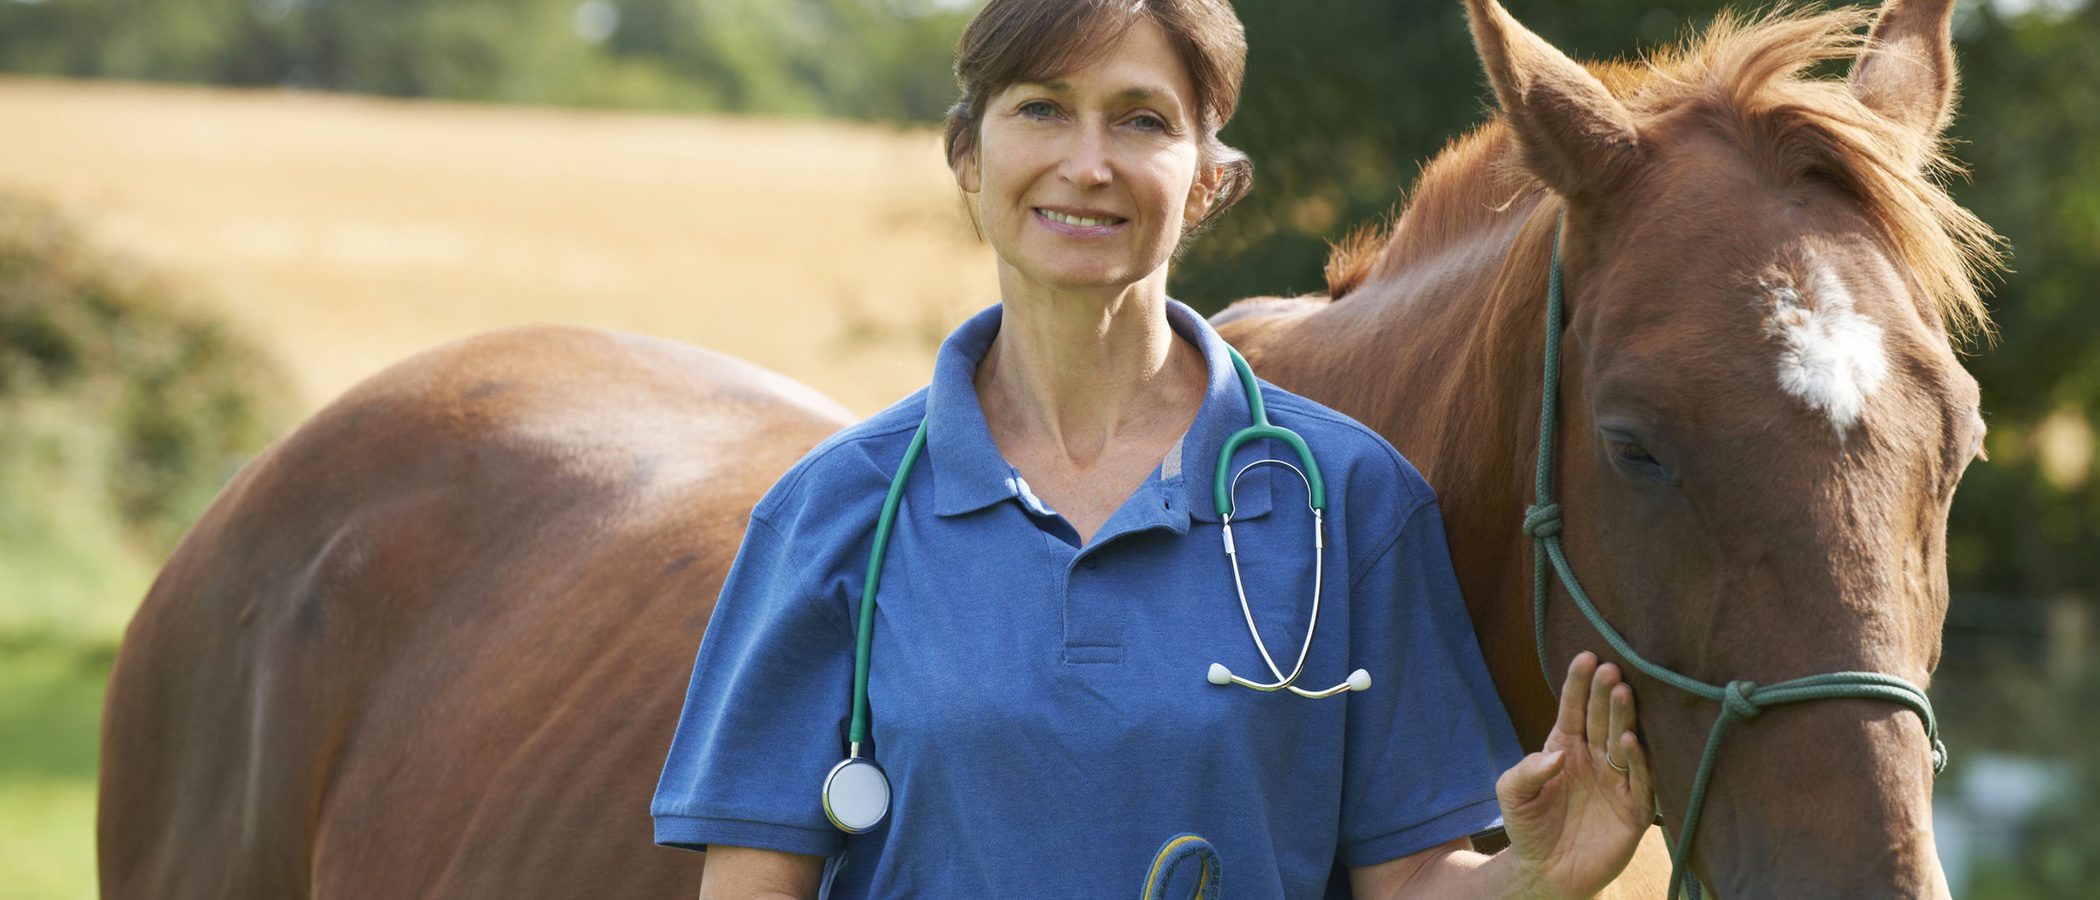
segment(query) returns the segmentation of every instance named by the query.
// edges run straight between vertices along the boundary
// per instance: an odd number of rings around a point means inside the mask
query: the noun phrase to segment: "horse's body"
[[[751,507],[776,476],[847,416],[793,383],[720,357],[653,341],[562,328],[504,332],[437,349],[374,376],[247,466],[176,550],[129,629],[107,695],[99,820],[103,896],[173,898],[492,896],[676,897],[696,888],[699,856],[651,847],[647,807],[699,638]],[[1537,746],[1554,708],[1532,652],[1528,544],[1520,533],[1538,418],[1542,301],[1554,216],[1568,209],[1572,313],[1561,478],[1572,558],[1636,644],[1680,668],[1767,678],[1831,668],[1870,668],[1923,681],[1933,664],[1944,601],[1944,514],[1974,406],[1931,303],[1938,281],[1900,275],[1909,233],[1885,239],[1839,198],[1744,182],[1727,140],[1640,106],[1642,140],[1717,141],[1680,162],[1662,143],[1640,161],[1693,166],[1692,201],[1756,205],[1751,250],[1792,247],[1806,233],[1899,353],[1847,423],[1769,385],[1774,348],[1794,333],[1760,319],[1756,302],[1702,311],[1697,297],[1623,317],[1633,300],[1741,273],[1689,261],[1683,246],[1639,264],[1610,247],[1715,233],[1680,209],[1644,226],[1598,202],[1611,187],[1570,183],[1584,139],[1611,138],[1609,127],[1556,128],[1550,112],[1582,111],[1552,92],[1584,86],[1495,8],[1475,2],[1476,39],[1514,124],[1495,123],[1438,157],[1388,241],[1337,258],[1339,299],[1272,300],[1221,316],[1221,327],[1268,379],[1356,416],[1388,436],[1439,489],[1457,569],[1497,686],[1527,746]],[[1840,702],[1770,714],[1732,746],[1693,859],[1724,896],[1941,894],[1915,720],[1888,704]],[[1662,499],[1633,510],[1592,429],[1612,410],[1622,358],[1697,367],[1701,343],[1727,341],[1743,358],[1712,352],[1713,377],[1682,371],[1692,389],[1740,381],[1712,403],[1671,406],[1678,419],[1768,445],[1747,487],[1724,466],[1684,469],[1685,494],[1733,483],[1731,530],[1718,549],[1672,543],[1698,537]],[[1684,785],[1713,710],[1635,680],[1666,814],[1681,815]],[[1891,45],[1945,31],[1945,3],[1893,8],[1879,26]],[[1596,641],[1576,621],[1553,614],[1548,644],[1558,661]],[[1715,322],[1658,346],[1650,323],[1684,324],[1679,307]],[[1897,87],[1855,74],[1856,89],[1889,103]],[[1849,755],[1819,764],[1806,746],[1838,746]],[[1766,609],[1810,617],[1810,636]],[[1840,859],[1833,867],[1800,856],[1812,845]],[[1638,91],[1630,75],[1606,73],[1616,92]],[[1791,505],[1777,511],[1753,504],[1761,490]],[[1647,343],[1606,344],[1629,326]],[[1655,451],[1689,454],[1695,435]]]
[[[652,846],[647,806],[682,700],[694,650],[752,506],[769,482],[849,415],[806,389],[740,362],[667,342],[567,329],[521,329],[472,339],[423,354],[366,381],[249,464],[178,547],[130,626],[107,696],[100,789],[100,867],[103,896],[140,898],[691,897],[702,857]]]

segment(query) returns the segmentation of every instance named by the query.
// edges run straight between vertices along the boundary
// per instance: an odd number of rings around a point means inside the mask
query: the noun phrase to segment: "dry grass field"
[[[802,379],[861,413],[872,412],[926,381],[937,341],[962,317],[996,298],[990,254],[972,236],[933,132],[859,125],[496,107],[302,93],[127,84],[0,79],[0,187],[46,197],[83,221],[99,242],[188,280],[289,365],[311,410],[373,371],[423,348],[479,331],[529,322],[574,323],[660,335],[723,350]]]

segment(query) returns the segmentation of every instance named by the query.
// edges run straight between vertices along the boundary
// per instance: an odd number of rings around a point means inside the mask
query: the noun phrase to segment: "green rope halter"
[[[1562,548],[1560,506],[1552,500],[1552,462],[1556,436],[1563,304],[1561,245],[1566,216],[1564,210],[1556,227],[1547,301],[1542,408],[1536,476],[1536,502],[1526,510],[1522,528],[1534,541],[1533,613],[1536,649],[1550,688],[1552,682],[1545,644],[1548,563],[1582,614],[1617,654],[1638,671],[1673,688],[1719,703],[1722,707],[1714,722],[1689,797],[1684,822],[1672,850],[1673,870],[1667,897],[1674,900],[1682,889],[1695,900],[1701,895],[1697,880],[1688,877],[1686,862],[1722,740],[1736,722],[1754,719],[1767,707],[1820,699],[1878,699],[1905,705],[1919,714],[1931,743],[1934,775],[1945,769],[1948,758],[1930,701],[1923,690],[1903,679],[1880,673],[1847,671],[1812,675],[1765,686],[1739,679],[1719,686],[1702,682],[1658,665],[1639,655],[1598,611],[1578,583]]]

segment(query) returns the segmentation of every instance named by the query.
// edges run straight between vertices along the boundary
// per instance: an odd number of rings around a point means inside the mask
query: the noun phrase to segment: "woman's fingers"
[[[1586,714],[1585,737],[1590,746],[1601,751],[1613,747],[1613,737],[1619,732],[1610,728],[1611,713],[1614,688],[1619,684],[1619,675],[1617,667],[1610,663],[1602,663],[1595,668],[1591,681]]]
[[[1616,745],[1616,755],[1629,769],[1629,779],[1637,796],[1641,798],[1644,808],[1653,808],[1652,781],[1644,751],[1636,735],[1632,731],[1621,732]]]
[[[1608,722],[1598,736],[1596,747],[1613,751],[1613,759],[1622,767],[1625,763],[1624,758],[1616,753],[1617,739],[1632,728],[1632,692],[1628,685],[1620,682],[1603,692],[1608,696],[1609,711]]]
[[[1632,786],[1645,805],[1652,805],[1652,782],[1645,755],[1635,730],[1637,723],[1637,709],[1630,685],[1621,684],[1612,689],[1612,720],[1610,733],[1615,736],[1612,745],[1619,761],[1629,769],[1628,776]]]
[[[1585,651],[1577,654],[1570,663],[1561,694],[1559,710],[1555,730],[1569,740],[1583,740],[1587,732],[1586,719],[1590,696],[1590,690],[1597,660],[1594,654]]]
[[[1566,751],[1556,750],[1529,754],[1499,777],[1496,788],[1500,804],[1505,813],[1520,808],[1538,796],[1545,786],[1561,769]]]

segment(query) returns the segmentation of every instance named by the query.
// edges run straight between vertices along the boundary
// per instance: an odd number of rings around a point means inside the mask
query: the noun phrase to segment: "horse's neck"
[[[1529,563],[1519,525],[1529,496],[1538,414],[1545,265],[1509,264],[1552,238],[1537,236],[1533,200],[1518,201],[1473,236],[1437,251],[1412,248],[1343,300],[1294,317],[1227,330],[1265,377],[1350,415],[1385,435],[1423,474],[1439,495],[1455,568],[1498,689],[1526,746],[1537,746],[1552,722],[1553,700],[1538,672],[1532,648]]]

